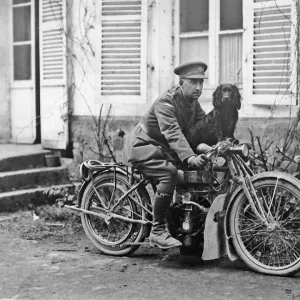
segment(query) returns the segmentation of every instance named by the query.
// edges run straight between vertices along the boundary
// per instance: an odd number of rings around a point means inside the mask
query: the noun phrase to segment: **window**
[[[14,0],[13,5],[13,69],[13,80],[30,80],[32,77],[32,72],[31,55],[32,51],[31,47],[32,43],[31,38],[31,5],[30,1]]]
[[[147,61],[147,1],[143,0],[135,0],[127,1],[103,0],[97,2],[97,15],[100,16],[97,20],[97,31],[100,38],[97,47],[97,96],[100,102],[117,103],[130,101],[132,103],[139,103],[146,101]]]
[[[219,56],[219,82],[223,83],[227,82],[237,84],[235,85],[242,86],[242,40],[243,18],[243,4],[242,0],[220,0],[220,20],[219,43],[219,47],[220,51]]]
[[[14,45],[13,49],[14,65],[14,80],[30,80],[32,76],[31,71],[31,45]]]
[[[242,1],[240,0],[223,0],[221,1],[220,2],[220,30],[229,30],[242,29],[243,27],[243,18]]]
[[[13,3],[14,5],[19,4],[28,3],[32,0],[13,0]]]
[[[244,51],[247,62],[247,73],[244,73],[247,78],[245,84],[247,91],[247,96],[250,103],[261,105],[296,105],[296,88],[297,82],[296,67],[297,65],[296,52],[294,48],[296,41],[296,1],[290,0],[252,0],[245,3],[248,14],[243,18],[247,18],[244,43],[245,49]]]
[[[201,61],[205,62],[208,66],[207,74],[209,77],[209,55],[208,57],[209,49],[209,42],[208,38],[209,34],[208,32],[209,26],[209,0],[180,0],[180,64],[192,61]]]
[[[180,0],[180,17],[181,15],[180,31],[181,33],[185,32],[189,32],[198,31],[196,32],[208,31],[208,26],[209,16],[208,12],[209,8],[209,0]]]
[[[228,82],[238,84],[242,84],[242,74],[241,70],[242,62],[242,45],[243,23],[243,0],[177,0],[180,2],[179,6],[179,63],[184,63],[190,61],[195,61],[200,60],[208,64],[207,74],[209,78],[208,82],[212,89],[221,82]]]

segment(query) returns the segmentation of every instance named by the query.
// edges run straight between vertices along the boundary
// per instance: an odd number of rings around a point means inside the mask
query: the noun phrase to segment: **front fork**
[[[242,186],[244,192],[247,198],[254,213],[264,224],[264,225],[268,226],[268,222],[266,213],[262,206],[262,205],[258,198],[255,190],[250,177],[249,175],[244,177],[240,176],[237,180]],[[257,208],[256,206],[255,204],[257,204]]]
[[[259,200],[249,174],[251,171],[247,170],[239,160],[235,161],[231,158],[228,162],[229,162],[228,166],[232,175],[233,180],[242,186],[244,192],[256,217],[265,225],[267,226],[269,225],[269,221],[274,222],[273,217],[266,213],[263,207],[261,202]]]

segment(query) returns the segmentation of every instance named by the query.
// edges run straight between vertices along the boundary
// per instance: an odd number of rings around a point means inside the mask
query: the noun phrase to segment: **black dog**
[[[234,133],[238,119],[238,111],[241,107],[241,96],[237,87],[232,84],[220,84],[213,94],[213,104],[214,108],[204,117],[193,126],[191,128],[187,135],[187,139],[193,149],[194,149],[201,143],[205,143],[211,146],[227,138],[235,139]]]

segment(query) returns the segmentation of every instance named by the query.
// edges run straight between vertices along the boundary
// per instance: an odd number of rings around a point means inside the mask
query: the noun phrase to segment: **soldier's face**
[[[182,79],[182,85],[181,85],[184,96],[189,100],[197,100],[200,96],[202,92],[204,79],[191,79],[185,78],[187,79]]]

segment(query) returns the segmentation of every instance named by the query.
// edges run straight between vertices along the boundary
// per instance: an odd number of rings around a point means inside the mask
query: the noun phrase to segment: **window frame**
[[[244,29],[228,30],[220,30],[220,0],[209,0],[209,26],[207,32],[198,32],[180,33],[180,0],[175,0],[175,18],[174,22],[175,30],[175,44],[174,42],[175,50],[175,61],[176,65],[180,65],[180,41],[182,38],[201,37],[208,37],[209,57],[208,65],[209,67],[209,77],[207,81],[205,89],[212,90],[219,84],[220,76],[220,57],[219,40],[221,35],[226,35],[242,33],[243,35]],[[244,0],[243,2],[243,8],[244,6]],[[176,78],[174,75],[174,81]]]
[[[35,10],[33,0],[27,1],[29,2],[18,4],[13,4],[13,1],[11,1],[10,11],[11,27],[11,42],[10,46],[11,52],[11,64],[10,81],[13,89],[14,88],[26,88],[31,87],[33,82],[35,82],[35,77],[36,75],[34,71],[35,69],[35,51],[36,51],[35,47],[33,47],[35,40],[35,16]],[[26,6],[30,6],[31,16],[30,14],[31,21],[30,19],[31,31],[31,37],[30,41],[16,42],[14,42],[13,38],[13,32],[14,32],[13,28],[14,24],[13,9],[16,7],[23,7]],[[18,46],[19,45],[30,45],[31,47],[31,79],[17,80],[14,79],[14,54],[13,56],[14,50],[14,46]]]

